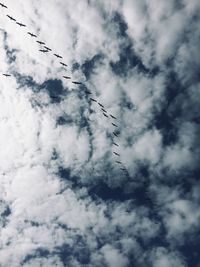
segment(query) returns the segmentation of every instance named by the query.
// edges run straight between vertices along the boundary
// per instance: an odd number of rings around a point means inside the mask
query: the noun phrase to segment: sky
[[[200,56],[199,52],[200,36],[200,4],[199,0],[61,0],[40,1],[36,0],[3,0],[6,7],[0,6],[0,153],[0,267],[55,267],[200,267],[200,181],[199,159],[200,155],[200,117],[199,113],[200,99]],[[36,41],[42,41],[52,50],[44,53],[40,51],[45,48]],[[9,19],[7,15],[12,16],[17,22],[27,25],[21,27],[14,21]],[[28,32],[34,33],[36,37],[29,35]],[[63,57],[58,59],[54,53]],[[74,80],[82,84],[73,84]],[[71,77],[66,80],[63,76]],[[7,77],[2,74],[12,75]]]

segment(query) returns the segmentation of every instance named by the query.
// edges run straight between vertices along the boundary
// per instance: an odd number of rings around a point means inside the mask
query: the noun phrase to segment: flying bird
[[[15,21],[17,20],[12,17],[8,15],[5,15],[11,20]]]
[[[119,168],[122,170],[126,172],[128,171],[124,168]]]
[[[51,49],[46,46],[44,46],[44,48],[50,51],[52,51],[52,49]]]
[[[12,76],[9,74],[3,74],[4,76],[8,77]]]
[[[115,161],[116,163],[121,164],[123,163],[120,161]]]
[[[27,33],[32,37],[38,37],[36,35],[30,32]]]
[[[80,82],[72,81],[73,84],[81,85],[83,83]]]
[[[92,98],[90,98],[91,101],[96,102],[98,101]]]
[[[88,94],[92,94],[90,91],[86,90],[85,89],[85,93]]]
[[[114,145],[119,147],[119,145],[114,142],[113,143]]]
[[[103,108],[105,107],[100,103],[98,101],[98,105],[102,107]]]
[[[7,6],[1,3],[0,4],[3,8],[9,8]]]
[[[40,41],[35,41],[38,43],[42,45],[46,44],[45,43]]]
[[[21,27],[26,27],[26,25],[18,22],[15,23],[17,24]]]
[[[104,116],[108,118],[108,115],[104,113],[103,114]]]
[[[113,152],[115,155],[119,156],[121,155],[115,152]]]
[[[112,115],[109,115],[114,119],[118,119]]]
[[[49,52],[49,50],[40,49],[39,51],[45,53]]]
[[[112,124],[114,127],[118,127],[116,124],[112,123]]]
[[[68,65],[62,62],[60,62],[60,64],[67,67]]]
[[[114,132],[113,131],[113,135],[117,137],[118,137],[118,134]]]
[[[71,77],[67,76],[63,76],[63,78],[67,79],[71,79]]]
[[[54,56],[56,56],[57,58],[61,58],[63,57],[57,54],[54,54]]]
[[[106,113],[108,112],[104,109],[102,108],[101,108],[101,110]]]

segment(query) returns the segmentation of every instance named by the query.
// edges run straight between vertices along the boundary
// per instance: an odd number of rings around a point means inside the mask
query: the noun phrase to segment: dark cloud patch
[[[62,85],[62,83],[61,81],[56,79],[54,81],[53,79],[47,80],[44,83],[40,84],[39,84],[35,81],[34,81],[33,77],[29,76],[22,75],[19,73],[15,71],[13,74],[16,79],[18,84],[19,84],[19,88],[22,88],[26,86],[30,88],[34,93],[38,93],[45,90],[48,94],[50,98],[52,103],[59,103],[63,98],[66,94]],[[40,103],[36,101],[32,101],[33,106],[36,105],[40,105]]]
[[[64,265],[67,266],[66,264],[68,263],[70,256],[71,254],[72,256],[72,251],[69,245],[70,244],[64,244],[60,247],[57,247],[55,251],[56,253],[59,257]]]
[[[101,60],[104,58],[103,55],[99,54],[96,55],[91,58],[93,59],[86,60],[82,66],[81,65],[81,69],[84,74],[86,78],[86,80],[90,79],[91,75],[95,72],[95,69],[97,64],[101,64]]]
[[[195,117],[191,119],[193,120],[192,121],[196,123],[196,124],[200,124],[200,117]]]
[[[8,63],[11,64],[14,62],[15,62],[16,58],[16,55],[18,51],[17,49],[11,49],[8,44],[7,40],[8,36],[6,32],[4,31],[3,30],[3,34],[4,50],[5,48]]]
[[[39,248],[34,251],[32,252],[34,253],[27,254],[21,263],[22,265],[27,263],[33,259],[47,258],[50,254],[50,253],[47,249],[41,248]]]
[[[72,174],[70,168],[64,168],[63,166],[59,166],[57,174],[60,178],[62,181],[66,181],[68,185],[70,185],[73,190],[76,190],[81,188],[82,186],[80,182],[80,177],[73,175]]]
[[[168,145],[175,143],[177,140],[177,129],[174,127],[172,117],[168,115],[167,108],[165,105],[166,109],[164,107],[163,109],[160,113],[156,114],[154,121],[155,121],[155,126],[156,124],[157,129],[161,130],[163,138],[163,145],[167,146]]]
[[[169,248],[170,246],[170,244],[168,240],[166,239],[167,231],[164,226],[161,216],[158,216],[156,221],[155,221],[159,226],[159,230],[157,235],[148,240],[148,241],[146,244],[141,238],[140,243],[144,249],[144,250],[148,250],[149,247],[162,247]]]
[[[91,254],[90,250],[85,242],[84,243],[82,236],[81,238],[79,237],[74,245],[74,255],[77,260],[82,264],[89,264],[90,260],[90,254]]]
[[[89,195],[93,197],[97,197],[100,198],[105,201],[108,200],[123,201],[128,199],[132,199],[133,197],[133,195],[131,194],[124,194],[124,192],[123,188],[120,187],[114,188],[109,187],[106,183],[102,182],[101,183],[99,182],[98,184],[89,190]]]
[[[118,26],[118,37],[121,38],[126,37],[126,38],[128,37],[126,32],[128,28],[128,27],[126,23],[123,19],[123,18],[120,13],[116,12],[115,12],[111,21],[111,23],[113,23]]]
[[[73,63],[72,67],[72,71],[79,70],[81,67],[79,63],[78,62],[74,62],[76,63]]]
[[[36,227],[38,227],[40,224],[39,223],[34,221],[30,221],[31,226]]]
[[[88,263],[89,265],[90,259],[90,251],[87,245],[82,236],[78,235],[75,235],[73,239],[73,246],[70,245],[66,243],[61,246],[55,248],[54,252],[60,259],[64,265],[65,266],[71,265],[70,264],[71,260],[72,260],[76,259],[81,265],[82,266],[87,266]]]
[[[130,100],[126,95],[122,100],[121,103],[122,107],[129,110],[136,110],[137,108],[136,107]]]
[[[73,123],[73,119],[69,116],[65,114],[65,115],[58,117],[57,121],[57,125],[68,125]]]
[[[153,66],[150,70],[148,74],[148,76],[152,78],[159,74],[160,70],[161,71],[159,66]]]
[[[46,81],[42,84],[42,87],[48,92],[49,96],[50,97],[52,102],[55,103],[60,102],[62,98],[64,95],[64,89],[62,85],[62,82],[60,80],[54,79],[56,80],[50,79]]]
[[[55,148],[54,147],[51,158],[53,160],[57,160],[59,157],[59,155]]]
[[[27,86],[32,89],[32,91],[36,93],[39,92],[42,88],[42,86],[34,81],[33,77],[29,76],[23,75],[17,72],[13,72],[13,74],[16,79],[18,84],[19,84],[19,88],[26,86]]]
[[[11,213],[11,209],[7,206],[3,211],[1,214],[2,217],[8,217]]]
[[[186,89],[186,87],[182,85],[182,84],[177,75],[175,72],[171,71],[171,73],[170,71],[167,77],[167,79],[166,92],[165,90],[166,95],[165,96],[168,107],[173,101],[175,101],[178,95],[183,94]],[[176,110],[175,114],[172,115],[179,115],[178,110]]]
[[[169,186],[177,187],[179,191],[179,194],[182,199],[186,199],[189,195],[191,195],[195,187],[198,186],[199,179],[200,167],[198,167],[194,170],[190,170],[192,171],[187,170],[186,169],[184,173],[182,172],[176,176],[176,174],[175,173],[175,178],[176,178],[174,182],[170,184],[170,182],[167,183],[171,185]],[[200,199],[198,201],[200,204]]]
[[[0,201],[0,223],[1,227],[4,227],[6,224],[8,220],[10,215],[11,215],[11,210],[9,206],[3,201]]]
[[[148,192],[149,181],[148,180],[148,176],[146,173],[146,177],[142,176],[147,171],[141,169],[140,173],[138,170],[138,172],[137,177],[129,177],[131,176],[120,174],[124,177],[123,179],[123,183],[117,184],[116,185],[112,184],[112,186],[107,183],[103,180],[99,180],[97,183],[92,186],[90,185],[89,191],[89,195],[94,198],[94,199],[99,198],[105,201],[111,200],[113,201],[124,202],[122,201],[132,200],[136,205],[148,207],[152,209],[154,205]]]
[[[125,107],[127,107],[127,109],[131,110],[135,107],[134,106],[132,102],[127,100],[125,104]]]
[[[140,72],[145,73],[149,73],[150,71],[143,63],[139,56],[135,54],[131,43],[124,47],[122,47],[119,57],[121,58],[116,62],[110,62],[110,65],[112,70],[115,74],[121,76],[127,76],[130,70],[135,68]]]
[[[176,142],[178,137],[177,135],[178,133],[178,127],[176,127],[176,125],[175,121],[179,119],[181,116],[181,105],[183,104],[176,101],[177,97],[181,94],[184,94],[185,89],[186,89],[181,83],[177,76],[174,72],[170,72],[168,76],[166,88],[165,93],[165,99],[163,103],[162,101],[161,107],[162,105],[162,109],[157,112],[155,110],[154,122],[157,129],[161,130],[163,137],[163,144],[167,146]]]
[[[79,126],[81,129],[86,128],[88,129],[89,125],[88,121],[86,117],[82,116],[80,121],[79,122]],[[83,110],[82,108],[80,111]]]
[[[198,266],[199,262],[200,241],[200,231],[198,230],[197,232],[193,233],[186,234],[185,239],[188,242],[186,242],[182,245],[178,247],[179,250],[182,255],[184,255],[184,257],[189,267],[190,266]]]
[[[16,61],[16,57],[17,51],[16,49],[9,49],[9,47],[5,45],[6,53],[8,61],[9,65],[10,64]]]
[[[59,167],[59,176],[64,179],[69,180],[71,179],[71,174],[70,176],[71,172],[70,169],[64,169],[63,167]]]

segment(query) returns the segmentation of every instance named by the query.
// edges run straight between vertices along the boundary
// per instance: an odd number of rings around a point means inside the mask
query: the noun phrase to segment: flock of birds
[[[115,129],[112,133],[113,133],[113,139],[112,139],[114,147],[119,147],[119,144],[114,140],[119,137],[119,133],[118,126],[114,123],[117,119],[116,117],[111,114],[108,113],[103,104],[102,104],[95,99],[91,97],[90,96],[90,101],[93,102],[97,103],[100,106],[103,116],[107,118],[107,119],[110,118],[112,119],[111,125],[116,128]],[[127,176],[128,174],[128,172],[126,168],[122,162],[120,160],[120,154],[115,151],[113,151],[113,154],[117,157],[115,161],[120,167],[120,171],[121,169]],[[45,42],[44,42],[37,40],[36,41],[37,43],[43,46],[42,49],[38,50],[42,53],[47,53],[53,50],[47,46],[46,46]],[[16,19],[9,15],[5,15],[12,21],[15,22],[18,26],[22,27],[26,27],[26,25],[22,23],[17,21]],[[30,32],[27,32],[28,36],[29,35],[33,38],[37,38],[37,35],[34,34]],[[83,82],[73,81],[74,80],[70,81],[74,84],[79,85],[83,85]],[[63,59],[63,57],[58,54],[53,53],[55,54],[53,54],[56,58]],[[0,3],[0,6],[3,8],[7,9],[8,7],[2,3]],[[70,76],[62,76],[64,79],[71,80],[71,78]],[[68,65],[62,62],[59,62],[63,67],[67,67]],[[89,95],[93,95],[92,94],[89,90],[86,90],[85,93]],[[7,77],[11,76],[11,74],[3,73],[4,76]]]

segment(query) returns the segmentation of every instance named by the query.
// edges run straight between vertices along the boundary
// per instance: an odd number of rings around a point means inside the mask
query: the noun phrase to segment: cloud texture
[[[199,122],[200,87],[199,72],[200,67],[199,48],[200,29],[199,25],[200,3],[196,0],[184,1],[172,0],[168,1],[160,0],[145,1],[133,0],[100,1],[92,0],[40,1],[34,0],[16,1],[6,0],[7,9],[1,7],[0,46],[1,74],[10,73],[11,77],[1,76],[0,96],[0,267],[43,266],[140,267],[198,267],[200,263],[199,252],[200,189],[199,178]],[[97,103],[90,100],[86,88],[102,104],[109,114],[113,114],[117,120],[103,116],[101,108]],[[45,55],[38,51],[41,47],[36,40],[44,41],[53,51]],[[7,13],[28,26],[22,29],[14,22],[8,19]],[[68,67],[62,67],[52,53],[60,54]],[[80,86],[63,79],[63,75],[71,76],[74,80],[82,82]],[[113,152],[119,153],[121,162],[128,172],[121,171],[118,163],[119,158]],[[115,138],[112,133],[116,129],[111,123],[117,123],[119,136]],[[38,37],[34,40],[26,31],[34,32]],[[114,141],[120,146],[113,146]]]

